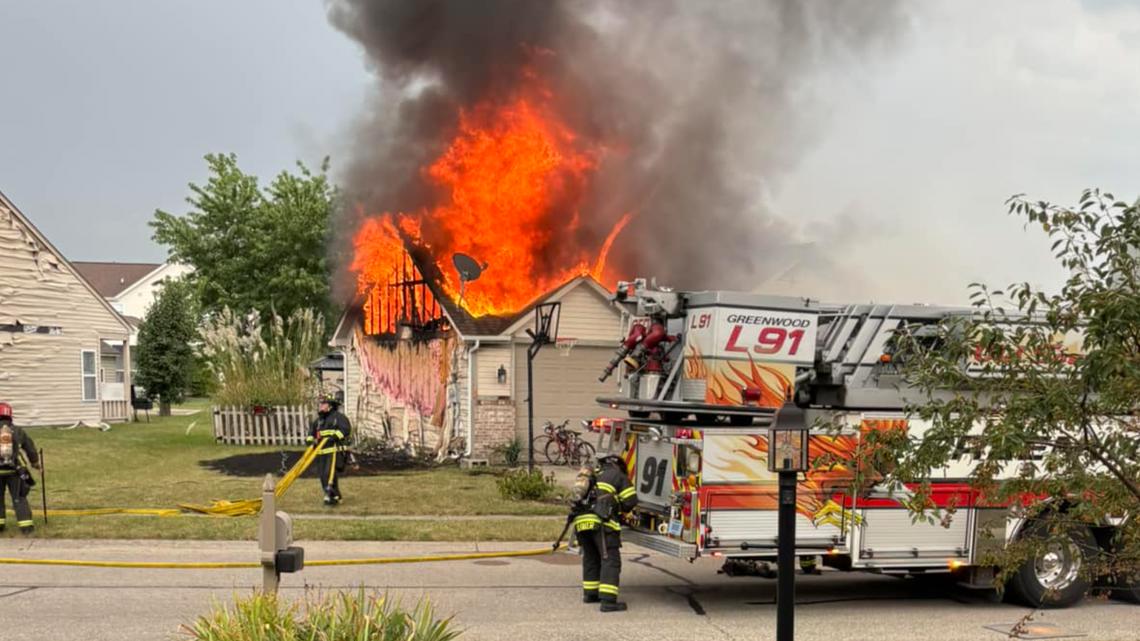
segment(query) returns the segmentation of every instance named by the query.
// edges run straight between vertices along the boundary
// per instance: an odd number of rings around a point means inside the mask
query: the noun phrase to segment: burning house
[[[800,258],[814,266],[812,244],[795,245],[798,226],[768,210],[769,195],[813,136],[803,85],[823,62],[847,59],[893,33],[900,3],[722,2],[582,2],[507,0],[329,0],[329,21],[358,44],[379,89],[354,125],[342,182],[343,207],[332,252],[338,259],[337,294],[350,303],[333,343],[345,352],[346,409],[365,432],[393,435],[430,448],[445,448],[454,436],[467,436],[476,456],[522,432],[526,358],[519,357],[533,304],[561,301],[560,335],[578,342],[565,356],[546,348],[536,361],[535,405],[537,421],[595,416],[594,396],[608,391],[595,380],[620,332],[620,314],[606,303],[602,286],[636,274],[652,274],[678,287],[750,289],[789,268],[779,250],[797,245]],[[477,281],[467,281],[451,263],[460,254],[481,272]]]
[[[527,442],[527,349],[532,341],[525,331],[534,325],[534,309],[540,303],[559,302],[557,343],[540,352],[534,363],[535,422],[538,430],[546,419],[554,422],[599,416],[595,398],[613,387],[597,382],[597,374],[609,359],[621,322],[619,311],[607,299],[607,291],[590,275],[580,275],[540,293],[531,304],[512,314],[474,316],[441,288],[442,274],[421,251],[403,251],[404,264],[383,287],[374,287],[341,318],[332,343],[345,354],[345,412],[362,434],[441,452],[450,444],[474,459],[487,459],[495,448],[516,439]]]

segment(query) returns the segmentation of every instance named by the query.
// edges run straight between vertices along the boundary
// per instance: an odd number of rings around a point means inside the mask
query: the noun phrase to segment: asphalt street
[[[565,553],[533,557],[413,564],[311,568],[283,578],[283,594],[298,597],[308,588],[335,589],[365,587],[411,603],[426,595],[442,613],[452,615],[465,632],[461,639],[562,641],[610,639],[700,641],[773,639],[775,627],[775,582],[769,579],[724,577],[712,559],[691,564],[627,546],[623,554],[622,597],[631,605],[627,613],[603,614],[580,602],[578,556]],[[212,604],[224,603],[260,584],[260,570],[153,570],[0,565],[0,639],[7,641],[149,641],[180,638],[179,627],[208,611]],[[1030,610],[996,601],[991,594],[966,590],[939,581],[827,572],[822,576],[797,577],[797,639],[956,640],[1000,640],[1007,636],[986,626],[1011,626]],[[7,539],[0,541],[1,557],[149,561],[254,561],[257,557],[254,542],[156,541],[76,541]],[[1036,630],[1061,638],[1107,641],[1140,639],[1140,606],[1091,598],[1075,608],[1042,612],[1032,620]],[[534,548],[534,544],[302,542],[309,560],[450,553]]]

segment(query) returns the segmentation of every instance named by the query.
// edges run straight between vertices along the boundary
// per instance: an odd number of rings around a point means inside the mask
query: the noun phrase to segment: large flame
[[[404,236],[427,249],[440,268],[443,289],[452,300],[459,300],[472,315],[503,315],[518,311],[538,296],[572,277],[589,274],[599,280],[608,280],[606,260],[615,238],[632,216],[622,216],[603,241],[582,246],[579,214],[589,182],[596,171],[603,145],[580,140],[549,106],[549,91],[530,91],[506,101],[489,101],[459,112],[457,133],[444,153],[423,170],[423,175],[439,195],[440,204],[420,211],[371,217],[356,235],[354,265],[360,291],[390,282],[391,271],[399,265]],[[477,282],[467,284],[462,293],[457,273],[449,266],[452,254],[465,253],[488,266]]]

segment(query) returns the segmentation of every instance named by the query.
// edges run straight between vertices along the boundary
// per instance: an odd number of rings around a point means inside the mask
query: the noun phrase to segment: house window
[[[82,350],[82,371],[83,401],[93,401],[97,400],[97,383],[96,352],[93,350]]]

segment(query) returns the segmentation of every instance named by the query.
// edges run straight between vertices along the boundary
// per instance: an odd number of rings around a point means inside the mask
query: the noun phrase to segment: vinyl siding
[[[558,338],[576,338],[582,343],[603,344],[616,344],[621,337],[620,312],[606,301],[586,283],[582,282],[564,295],[561,299],[559,315]],[[515,336],[519,338],[526,337],[525,329],[534,327],[533,314]]]
[[[73,423],[77,421],[98,422],[102,416],[99,400],[83,401],[82,350],[93,350],[96,354],[96,365],[102,361],[100,339],[127,340],[128,332],[120,322],[71,270],[64,260],[36,238],[35,234],[0,199],[0,323],[60,327],[60,335],[0,332],[0,398],[13,405],[17,423],[28,426]]]
[[[483,344],[475,354],[476,362],[476,396],[480,398],[495,397],[507,397],[511,395],[512,362],[511,357],[512,349],[509,344],[501,345],[495,345]],[[505,384],[498,384],[498,371],[500,366],[505,367],[508,379]]]

